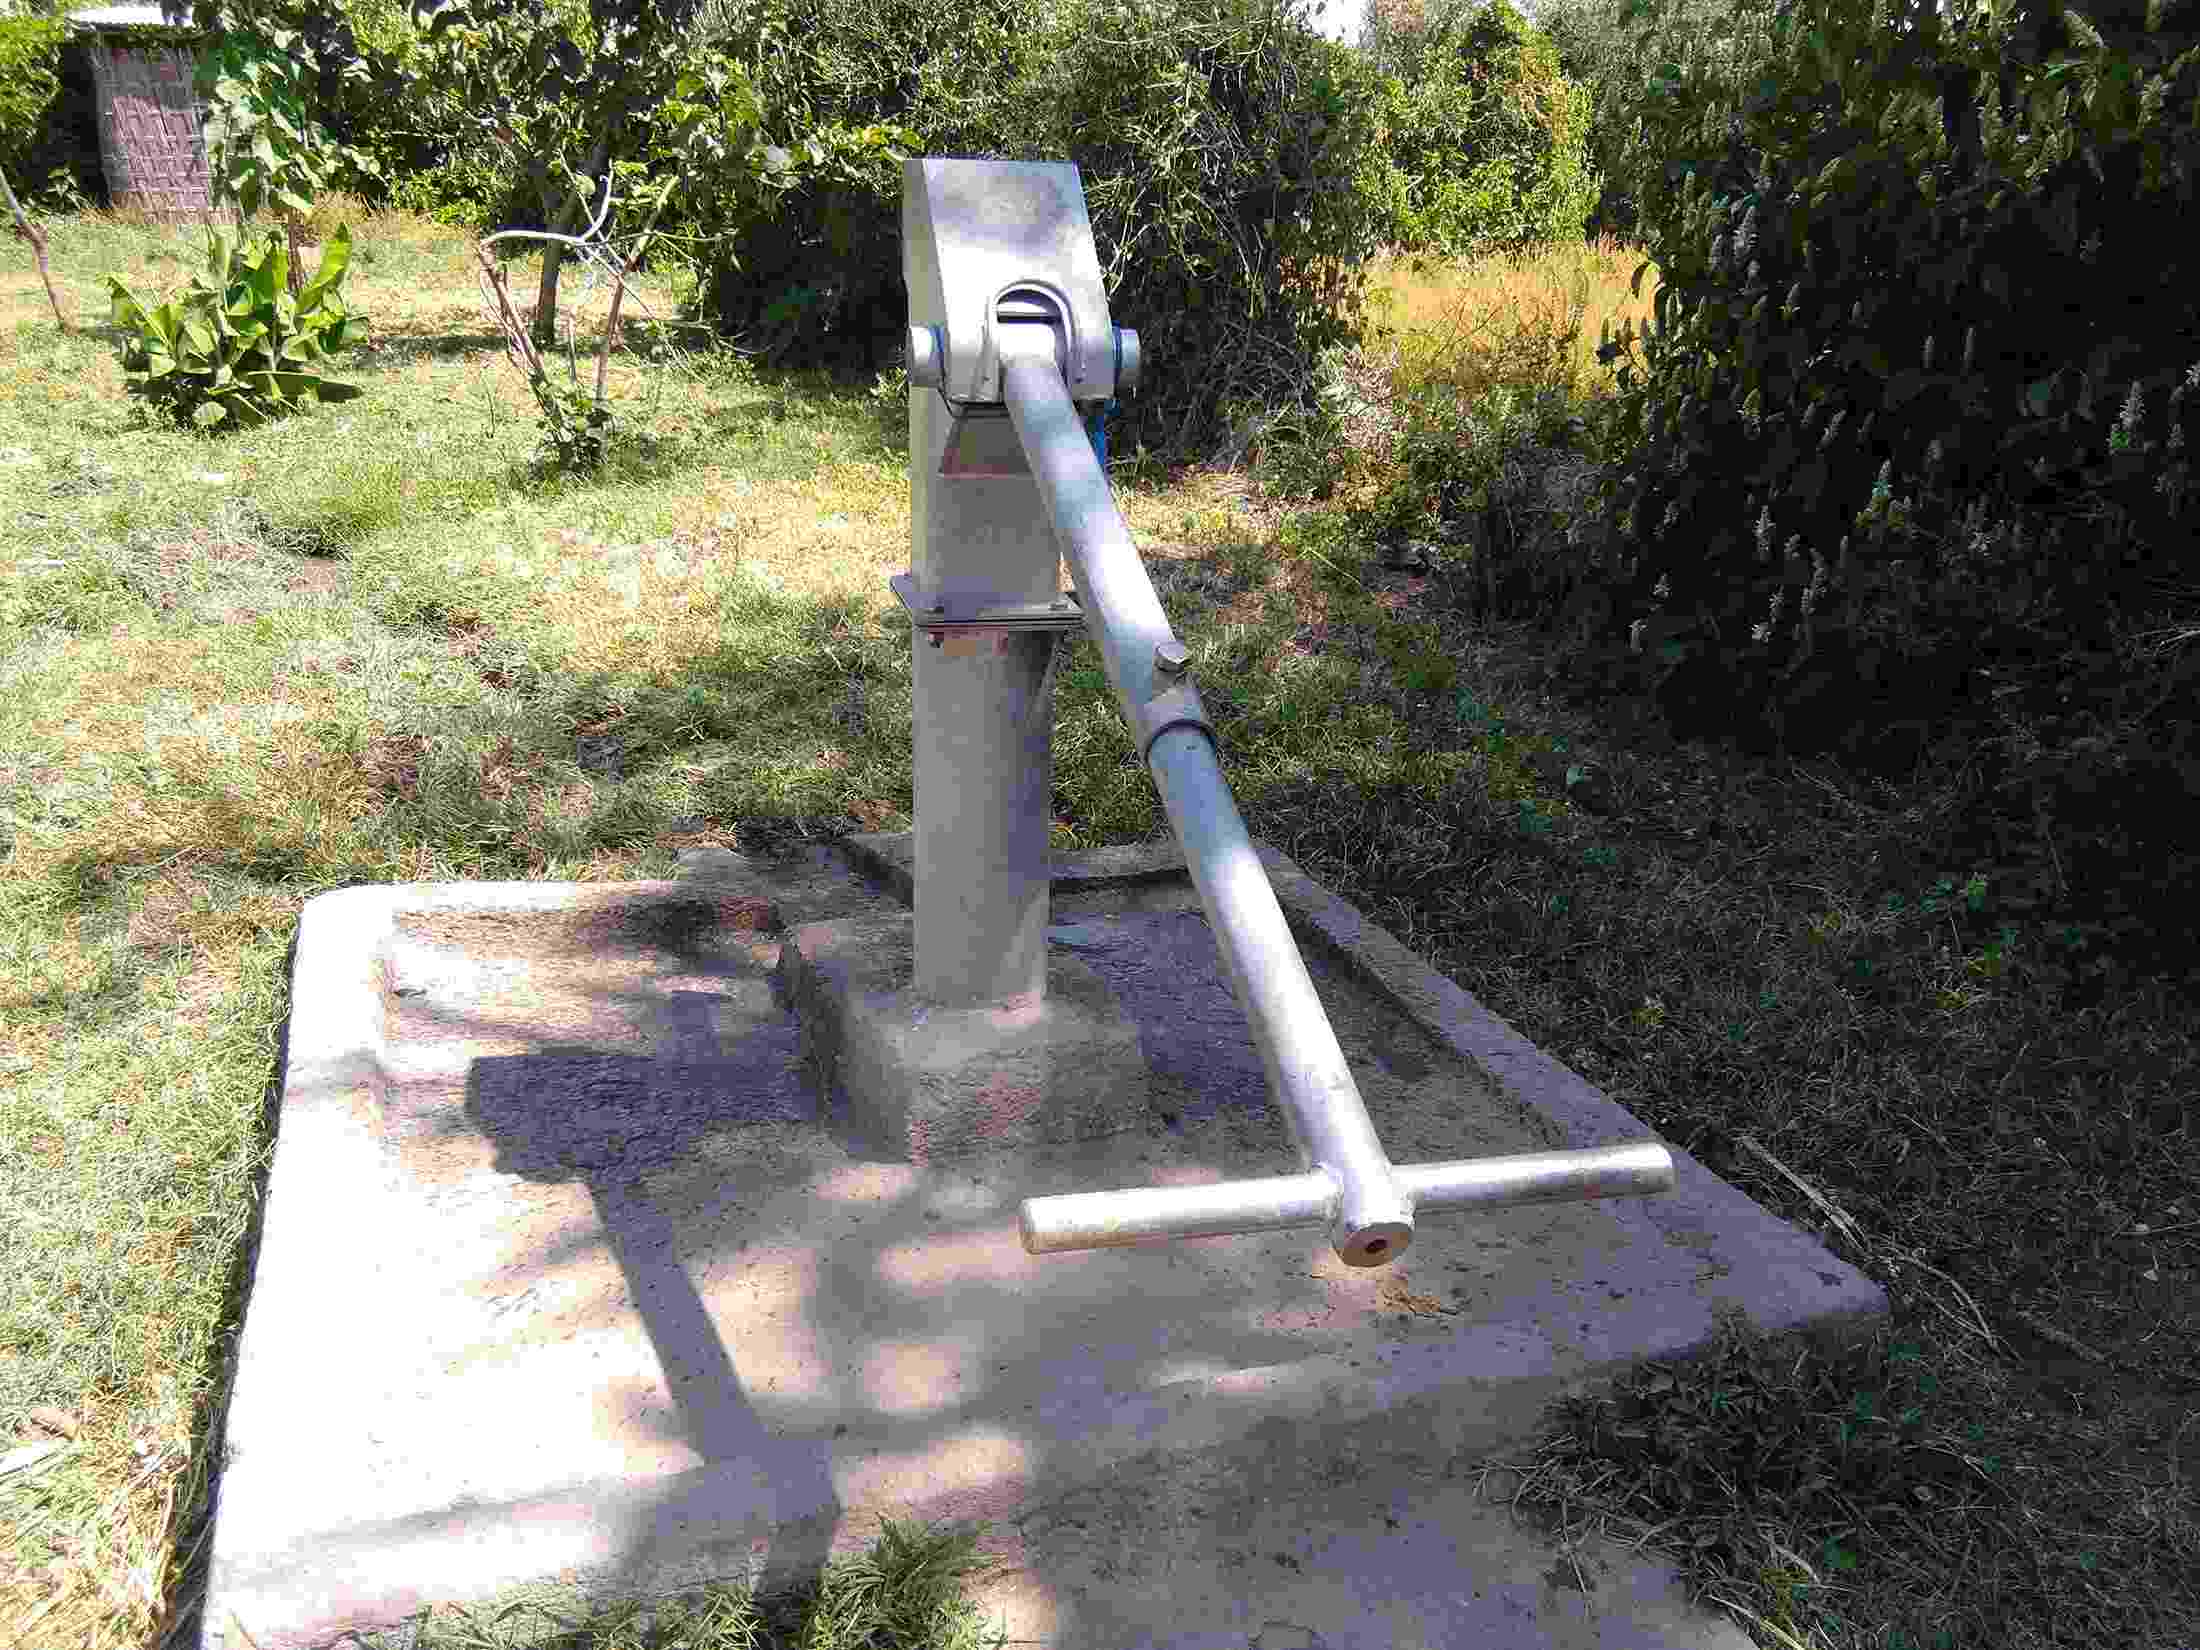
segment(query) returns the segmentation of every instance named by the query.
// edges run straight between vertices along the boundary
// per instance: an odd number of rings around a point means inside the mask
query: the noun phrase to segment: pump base
[[[818,1087],[857,1141],[917,1164],[990,1146],[1053,1143],[1101,1137],[1145,1127],[1153,1116],[1150,1075],[1136,1028],[1105,981],[1085,963],[1052,950],[1043,998],[957,1009],[931,1002],[912,988],[913,926],[907,915],[849,917],[797,927],[782,950],[775,986],[800,1017],[804,1058]]]

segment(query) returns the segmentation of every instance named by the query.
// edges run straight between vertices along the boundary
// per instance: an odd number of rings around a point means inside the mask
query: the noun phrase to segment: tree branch
[[[63,311],[51,276],[47,253],[47,239],[45,233],[30,217],[15,195],[4,174],[0,171],[0,194],[4,194],[14,219],[16,232],[31,244],[37,267],[60,331],[67,335],[75,330]]]

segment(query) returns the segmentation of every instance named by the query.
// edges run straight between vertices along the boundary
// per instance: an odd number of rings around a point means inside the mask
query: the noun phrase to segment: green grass
[[[815,1581],[787,1593],[762,1598],[742,1585],[719,1585],[671,1599],[591,1605],[539,1588],[511,1600],[435,1611],[422,1624],[409,1650],[921,1650],[999,1650],[1006,1641],[1000,1629],[987,1636],[980,1616],[963,1595],[963,1581],[990,1568],[968,1531],[924,1529],[887,1520],[873,1548],[830,1563]],[[389,1650],[383,1635],[370,1634],[361,1650]]]
[[[1969,799],[1965,752],[1941,752],[1900,785],[1682,745],[1555,692],[1550,640],[1476,617],[1468,528],[1495,512],[1552,532],[1542,481],[1571,462],[1555,432],[1602,387],[1567,319],[1643,313],[1626,252],[1610,248],[1428,276],[1391,269],[1396,332],[1331,370],[1352,395],[1343,442],[1271,435],[1254,471],[1125,485],[1123,504],[1185,637],[1251,824],[1659,1131],[1883,1282],[1896,1304],[1887,1334],[1847,1352],[1730,1344],[1562,1414],[1516,1475],[1520,1507],[1556,1523],[1645,1533],[1769,1647],[2200,1643],[2194,1372],[2200,1208],[2190,1008],[2167,987],[2085,995],[2083,913],[2023,911],[1947,844]],[[303,899],[352,881],[663,876],[698,841],[748,846],[909,822],[908,644],[883,581],[906,564],[907,479],[895,396],[760,372],[677,325],[664,289],[612,371],[631,434],[589,481],[536,475],[534,410],[487,324],[457,235],[388,216],[353,222],[371,343],[345,365],[362,399],[220,441],[140,425],[103,337],[57,335],[21,245],[0,260],[0,1270],[0,1449],[66,1434],[65,1447],[0,1482],[0,1644],[152,1645],[188,1619],[202,1585],[205,1493],[275,1087],[289,935]],[[848,1601],[923,1598],[958,1536],[883,1544],[805,1600],[690,1599],[707,1628],[662,1612],[438,1614],[445,1642],[601,1644],[902,1643]],[[1087,641],[1061,673],[1055,812],[1065,846],[1140,840],[1160,815]],[[77,314],[96,316],[105,268],[143,288],[179,280],[192,251],[183,237],[88,214],[53,225],[55,272]],[[1554,434],[1527,447],[1463,442],[1458,497],[1401,484],[1398,432],[1509,390]]]

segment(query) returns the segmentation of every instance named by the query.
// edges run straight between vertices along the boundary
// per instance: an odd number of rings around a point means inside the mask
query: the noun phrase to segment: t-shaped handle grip
[[[1202,1236],[1235,1235],[1333,1225],[1342,1187],[1331,1173],[1318,1169],[1301,1174],[1188,1186],[1127,1189],[1026,1199],[1020,1207],[1021,1235],[1027,1253],[1046,1254]],[[1581,1150],[1542,1152],[1390,1168],[1414,1213],[1658,1194],[1672,1189],[1675,1168],[1667,1148],[1655,1140]],[[1349,1264],[1380,1265],[1393,1258],[1389,1242],[1378,1234],[1362,1242],[1363,1257],[1341,1251]]]

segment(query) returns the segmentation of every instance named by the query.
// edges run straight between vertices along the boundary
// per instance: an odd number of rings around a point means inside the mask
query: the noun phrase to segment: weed
[[[533,1598],[432,1612],[420,1625],[411,1650],[864,1650],[873,1646],[921,1646],[925,1650],[1001,1650],[1003,1634],[986,1635],[979,1613],[961,1596],[961,1583],[993,1566],[976,1548],[982,1529],[904,1525],[888,1518],[872,1548],[830,1562],[814,1582],[763,1596],[742,1585],[720,1585],[655,1601],[551,1605]],[[364,1650],[388,1650],[383,1635],[369,1634]]]

